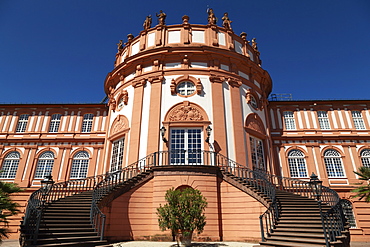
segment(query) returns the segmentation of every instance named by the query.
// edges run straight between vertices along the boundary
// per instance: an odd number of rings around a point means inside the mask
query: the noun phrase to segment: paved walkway
[[[176,247],[178,246],[176,242],[159,242],[139,241],[133,241],[131,242],[126,242],[113,244],[114,247]],[[253,243],[233,242],[201,242],[197,243],[192,243],[192,247],[254,247],[254,246],[258,247],[259,245],[260,244]]]
[[[177,247],[177,246],[176,242],[160,242],[138,241],[130,241],[132,242],[127,242],[112,244],[116,247]],[[254,246],[258,247],[259,245],[254,243],[234,242],[212,242],[210,243],[193,243],[192,247],[254,247]],[[19,243],[18,240],[3,240],[3,241],[0,245],[2,247],[19,247]],[[351,247],[369,247],[370,245],[370,241],[368,242],[353,242],[351,243]]]

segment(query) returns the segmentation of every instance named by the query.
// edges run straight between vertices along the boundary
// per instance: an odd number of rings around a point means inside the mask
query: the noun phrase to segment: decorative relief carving
[[[132,82],[133,87],[136,87],[134,88],[138,87],[145,86],[146,82],[146,79],[140,79],[142,80],[137,80]]]
[[[212,83],[223,83],[225,81],[225,77],[217,76],[210,76],[209,79]]]
[[[113,95],[111,95],[109,96],[108,107],[114,112],[115,112],[117,104],[115,99],[114,99]]]
[[[161,83],[163,81],[164,77],[165,76],[159,75],[161,76],[154,76],[149,78],[148,80],[151,84],[156,83]]]
[[[128,104],[128,94],[127,90],[122,90],[121,97],[119,101],[118,108],[121,109],[122,109],[123,106]]]
[[[232,78],[228,78],[227,80],[230,86],[235,87],[240,87],[242,84],[243,83],[239,80]]]
[[[168,117],[169,115],[168,120],[172,122],[177,121],[201,121],[205,120],[205,118],[201,109],[195,105],[187,101],[185,101],[181,104],[176,106],[170,111]]]
[[[246,93],[246,103],[249,104],[251,103],[252,94],[251,89],[248,89]]]
[[[257,114],[252,114],[248,116],[246,122],[246,128],[250,129],[262,134],[265,134],[265,129],[263,124],[259,117],[258,118]]]
[[[174,79],[173,80],[172,78],[170,87],[171,93],[171,95],[175,95],[176,93],[176,83]]]
[[[202,93],[203,86],[200,79],[199,78],[197,79],[193,77],[186,74],[186,75],[179,77],[176,79],[172,79],[170,85],[170,87],[171,95],[175,95],[179,93],[177,88],[179,84],[180,84],[185,81],[188,81],[194,84],[195,88],[195,90],[198,95]],[[191,96],[194,95],[193,93],[189,95],[180,95],[185,97],[187,96]]]
[[[201,94],[202,90],[203,87],[200,79],[198,77],[196,84],[196,88],[197,94]]]
[[[118,115],[120,116],[117,116],[112,125],[111,131],[110,134],[111,137],[115,137],[119,136],[125,132],[129,130],[128,122],[127,118],[123,115]]]

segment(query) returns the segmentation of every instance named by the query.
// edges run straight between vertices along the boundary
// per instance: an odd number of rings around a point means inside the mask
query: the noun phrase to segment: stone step
[[[63,243],[54,243],[38,244],[37,247],[55,247],[53,246],[62,247],[98,247],[113,246],[106,243],[108,242],[106,240],[100,241],[101,240],[96,240],[94,241],[82,241]]]
[[[42,238],[38,238],[37,243],[40,244],[59,243],[81,242],[88,241],[100,241],[100,236],[68,236],[66,237],[54,237]]]

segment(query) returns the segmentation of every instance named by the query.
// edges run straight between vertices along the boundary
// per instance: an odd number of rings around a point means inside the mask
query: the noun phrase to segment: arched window
[[[336,150],[330,149],[329,149],[324,152],[324,160],[328,177],[336,178],[337,177],[345,177],[341,158],[340,154]]]
[[[288,154],[288,161],[290,172],[290,176],[293,177],[301,178],[302,177],[308,177],[307,174],[307,170],[303,152],[295,149],[296,150],[291,150]]]
[[[361,151],[361,156],[362,166],[370,167],[370,149],[365,149]]]
[[[70,178],[73,179],[75,179],[86,178],[87,174],[89,160],[89,156],[87,152],[85,151],[81,151],[77,153],[76,153],[73,158],[71,172]]]
[[[14,151],[12,152],[10,152],[5,158],[2,165],[0,174],[0,178],[9,179],[13,179],[15,178],[19,163],[20,158],[20,154],[18,152]]]
[[[352,204],[351,202],[345,199],[343,199],[340,201],[343,209],[343,212],[349,224],[350,228],[356,228],[356,222],[353,211]]]
[[[43,153],[39,156],[34,179],[42,179],[52,171],[54,162],[54,156],[53,152],[49,151],[47,151]]]

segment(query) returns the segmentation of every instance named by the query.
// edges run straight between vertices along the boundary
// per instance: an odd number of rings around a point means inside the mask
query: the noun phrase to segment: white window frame
[[[29,117],[29,114],[23,114],[19,116],[18,123],[16,128],[16,132],[19,133],[24,133],[26,129]]]
[[[288,161],[290,176],[293,178],[306,178],[308,177],[307,168],[305,160],[305,156],[303,152],[297,149],[295,149],[288,152]]]
[[[362,150],[360,154],[361,158],[362,166],[369,167],[370,167],[370,149],[366,149]]]
[[[318,111],[317,113],[319,125],[320,127],[320,129],[325,130],[331,130],[327,112],[325,111]]]
[[[53,168],[54,162],[55,156],[54,158],[54,153],[50,151],[45,151],[39,156],[36,168],[34,179],[44,179],[47,174],[48,176],[50,172],[51,173]]]
[[[346,177],[341,156],[339,152],[333,149],[329,149],[324,152],[324,161],[328,177],[331,178],[342,178]]]
[[[6,155],[6,156],[4,159],[1,169],[0,175],[0,179],[14,179],[16,175],[20,160],[20,156],[19,152],[15,151],[13,151]]]
[[[124,150],[124,138],[123,138],[113,142],[112,153],[111,162],[111,166],[110,171],[113,172],[118,171],[122,169],[123,158]]]
[[[78,151],[74,156],[72,162],[70,177],[70,179],[77,179],[86,178],[87,176],[88,169],[89,163],[90,158],[88,152],[84,151]]]
[[[252,94],[250,99],[252,100],[250,102],[251,106],[255,108],[256,110],[258,108],[258,104],[256,99]]]
[[[203,133],[202,128],[198,127],[187,127],[183,128],[170,128],[170,151],[171,155],[170,159],[171,164],[180,165],[188,164],[197,165],[201,165],[203,162]],[[183,133],[180,132],[183,131]]]
[[[56,133],[58,132],[61,120],[61,114],[53,114],[51,117],[49,128],[49,132],[52,133]]]
[[[196,87],[194,83],[190,81],[183,81],[179,83],[178,84],[176,88],[178,94],[182,96],[189,96],[193,95],[196,91]]]
[[[81,132],[86,133],[92,132],[91,131],[93,122],[94,114],[90,113],[86,114],[84,114],[83,119]]]
[[[251,152],[252,162],[253,168],[262,169],[262,170],[266,170],[265,156],[264,153],[264,144],[263,140],[260,139],[253,136],[250,136],[250,142]]]
[[[292,111],[284,111],[283,113],[285,126],[286,130],[296,130],[295,120],[294,116],[294,112]]]
[[[353,121],[355,129],[358,130],[364,130],[365,128],[365,126],[362,115],[360,111],[351,111]]]

